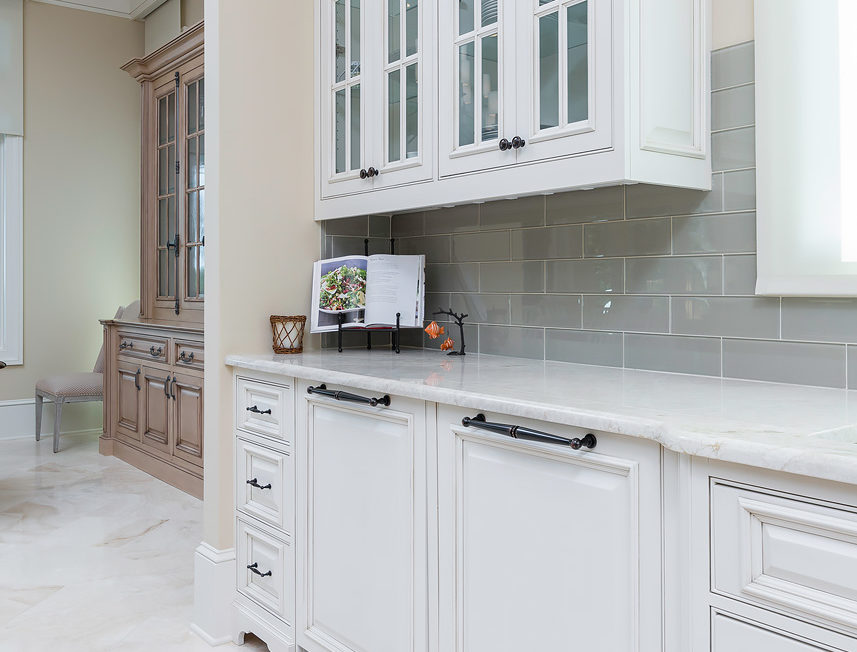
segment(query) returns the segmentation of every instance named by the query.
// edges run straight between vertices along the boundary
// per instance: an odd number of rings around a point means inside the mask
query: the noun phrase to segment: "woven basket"
[[[303,352],[303,338],[306,320],[306,316],[277,316],[271,315],[270,319],[273,335],[273,349],[276,354],[296,354]]]

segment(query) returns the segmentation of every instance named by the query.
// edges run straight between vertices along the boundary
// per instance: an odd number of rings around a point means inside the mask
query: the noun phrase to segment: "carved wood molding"
[[[178,66],[198,55],[204,51],[204,21],[200,21],[166,44],[145,57],[133,59],[120,67],[139,82],[149,81],[163,72],[164,69]]]

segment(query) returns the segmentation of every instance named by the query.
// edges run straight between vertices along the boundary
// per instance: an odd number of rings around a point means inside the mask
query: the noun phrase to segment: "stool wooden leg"
[[[63,399],[60,397],[56,397],[55,402],[56,409],[53,440],[53,452],[56,453],[59,451],[59,444],[60,432],[61,416],[63,404]]]
[[[35,396],[35,440],[40,442],[43,406],[43,396],[37,393]]]

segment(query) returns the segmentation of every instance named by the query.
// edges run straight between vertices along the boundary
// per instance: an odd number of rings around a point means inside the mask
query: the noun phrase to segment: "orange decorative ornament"
[[[429,335],[430,339],[436,339],[440,336],[444,334],[445,330],[444,327],[439,326],[434,320],[423,330]]]
[[[446,351],[451,350],[454,346],[454,342],[451,337],[450,339],[449,336],[441,345],[440,349],[442,350],[440,351]]]

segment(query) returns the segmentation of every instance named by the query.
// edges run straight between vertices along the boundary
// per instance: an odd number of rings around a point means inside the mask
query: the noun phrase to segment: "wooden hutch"
[[[201,499],[203,491],[203,382],[204,360],[203,333],[205,270],[205,136],[204,27],[202,21],[148,56],[132,60],[122,68],[141,83],[142,114],[140,314],[102,321],[106,355],[104,381],[104,424],[99,449],[102,454],[113,455]]]

